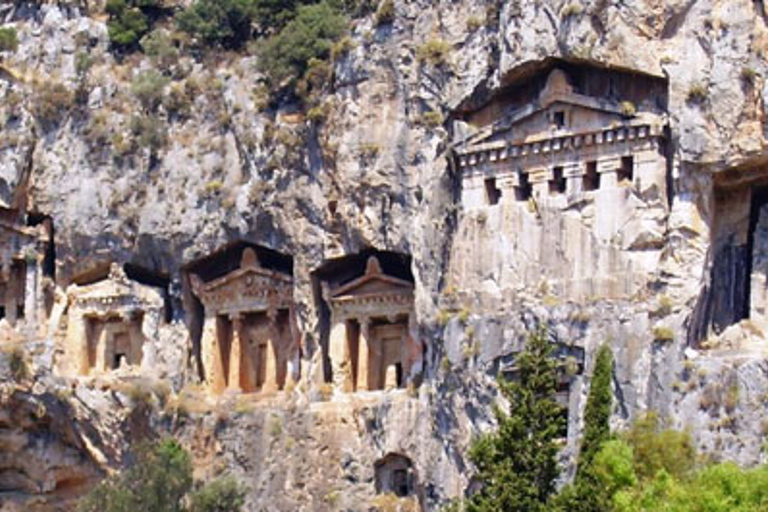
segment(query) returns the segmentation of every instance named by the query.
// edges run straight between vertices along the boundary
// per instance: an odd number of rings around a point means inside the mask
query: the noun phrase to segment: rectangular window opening
[[[631,185],[633,181],[633,174],[634,160],[632,156],[626,156],[621,158],[621,168],[619,169],[617,179],[619,183],[625,183]]]
[[[522,171],[518,171],[518,184],[515,188],[515,193],[517,201],[527,201],[531,196],[532,188],[529,182],[529,178],[527,174]]]
[[[486,178],[484,183],[485,183],[486,198],[489,205],[495,205],[499,203],[502,194],[500,189],[497,187],[495,178]]]
[[[556,111],[554,114],[554,123],[557,128],[560,129],[565,127],[565,112],[563,111]]]
[[[592,161],[586,163],[586,172],[583,178],[583,191],[594,191],[599,189],[600,181],[600,176],[597,170],[597,161]]]
[[[563,167],[554,167],[552,175],[552,179],[549,183],[549,191],[551,195],[562,194],[566,193],[567,183],[563,171]]]

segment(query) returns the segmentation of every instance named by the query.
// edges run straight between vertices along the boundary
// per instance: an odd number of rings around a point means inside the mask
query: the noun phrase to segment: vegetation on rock
[[[17,34],[15,28],[11,27],[0,27],[0,52],[4,52],[8,51],[13,52],[18,48],[18,41]]]
[[[307,71],[317,66],[317,61],[323,61],[329,57],[335,42],[343,36],[347,29],[348,22],[344,14],[327,2],[299,7],[296,18],[289,23],[277,34],[266,41],[260,51],[261,57],[260,66],[274,90],[294,86],[299,78],[303,77]]]
[[[240,512],[244,503],[244,491],[231,477],[220,478],[204,485],[195,482],[192,475],[192,463],[189,453],[174,439],[168,439],[155,444],[140,446],[134,464],[125,471],[106,479],[80,502],[79,512]]]
[[[108,32],[110,40],[114,46],[121,50],[129,50],[136,49],[141,38],[150,31],[156,11],[162,7],[161,0],[108,0],[105,9],[109,15]]]

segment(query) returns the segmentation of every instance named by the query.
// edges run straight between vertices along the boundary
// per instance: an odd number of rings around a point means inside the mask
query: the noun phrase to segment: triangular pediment
[[[545,105],[537,102],[510,114],[472,137],[459,147],[461,152],[471,152],[473,148],[496,142],[504,142],[512,144],[519,144],[535,142],[561,136],[599,131],[616,123],[620,123],[627,120],[622,114],[621,107],[605,100],[595,100],[585,97],[580,101],[572,95],[572,97],[557,98]],[[562,116],[562,126],[558,126],[558,116]]]
[[[358,278],[342,286],[333,292],[332,297],[334,299],[345,297],[410,293],[413,291],[413,286],[410,282],[383,273],[378,261],[375,257],[371,257],[368,262],[365,274]]]
[[[218,291],[235,290],[239,289],[243,283],[250,285],[259,283],[268,288],[277,287],[291,284],[291,279],[287,276],[282,275],[276,272],[257,267],[247,267],[238,269],[222,277],[203,285],[203,289],[207,291]]]
[[[620,123],[625,124],[635,116],[635,106],[629,102],[623,102],[578,93],[570,85],[568,76],[562,70],[556,69],[549,74],[546,85],[536,98],[524,105],[505,112],[498,112],[496,120],[491,124],[466,137],[457,147],[458,154],[472,153],[500,143],[513,144],[533,143],[555,138],[598,132]]]

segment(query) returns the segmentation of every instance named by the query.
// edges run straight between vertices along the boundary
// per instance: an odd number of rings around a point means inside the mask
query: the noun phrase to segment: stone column
[[[109,370],[108,361],[108,340],[111,333],[110,324],[104,320],[105,321],[100,321],[96,324],[98,331],[98,335],[95,344],[96,355],[94,368],[97,373],[102,373]]]
[[[348,376],[349,372],[348,363],[345,363],[345,357],[347,350],[347,328],[345,320],[335,317],[332,320],[329,341],[329,357],[332,369],[334,387],[340,390],[344,389],[348,380]]]
[[[88,341],[86,325],[86,319],[82,316],[78,310],[70,306],[64,345],[64,352],[61,364],[61,369],[63,374],[68,376],[87,375],[89,370]]]
[[[223,371],[223,364],[217,330],[217,320],[215,316],[210,316],[206,315],[204,319],[201,340],[201,356],[203,364],[206,381],[212,393],[217,394],[223,392],[226,386],[226,380]]]
[[[240,384],[242,360],[242,347],[241,343],[242,323],[240,315],[236,313],[230,316],[232,328],[231,343],[229,357],[229,370],[227,390],[238,392],[242,390]]]
[[[277,391],[277,370],[276,343],[279,335],[279,331],[277,327],[275,318],[270,318],[270,325],[268,329],[268,338],[265,347],[266,353],[265,358],[266,358],[264,382],[262,388],[262,393],[273,393]]]
[[[549,173],[547,169],[543,168],[532,169],[529,173],[529,183],[532,188],[532,196],[537,201],[541,201],[549,196],[549,185],[548,181]]]
[[[37,291],[37,276],[38,270],[37,261],[36,259],[31,262],[27,261],[25,269],[24,302],[24,316],[26,324],[38,330],[37,317],[38,294]]]
[[[372,341],[370,335],[370,319],[366,318],[360,318],[360,337],[358,345],[357,387],[357,391],[367,391],[369,388],[369,375],[370,353],[370,348]]]
[[[618,187],[617,177],[617,173],[621,166],[621,161],[620,157],[606,157],[598,160],[598,166],[597,170],[600,175],[600,189],[612,189]]]
[[[564,166],[563,174],[566,179],[566,192],[568,195],[577,194],[583,190],[583,177],[586,171],[584,162],[576,162],[574,163],[569,163]]]

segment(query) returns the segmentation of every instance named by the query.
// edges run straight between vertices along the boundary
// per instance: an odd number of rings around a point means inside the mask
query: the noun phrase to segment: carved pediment
[[[292,302],[292,279],[287,275],[261,267],[255,251],[251,248],[246,248],[243,253],[240,268],[212,281],[205,283],[196,274],[191,276],[193,291],[212,315],[218,312],[261,311],[276,308],[288,308]]]
[[[636,112],[634,104],[580,94],[573,89],[566,74],[557,68],[549,74],[547,83],[538,96],[527,104],[507,112],[502,112],[494,123],[478,131],[459,144],[455,149],[459,155],[469,155],[515,147],[523,149],[527,145],[556,143],[561,146],[577,146],[581,137],[596,137],[610,130],[625,130],[629,138],[643,129],[647,133],[659,134],[663,120],[659,115],[651,112]]]
[[[79,308],[93,310],[103,313],[113,312],[118,313],[124,310],[139,310],[159,309],[163,307],[163,299],[157,291],[149,287],[128,279],[121,265],[114,263],[110,266],[108,278],[92,284],[82,286],[74,284],[68,288],[67,293],[70,303]]]
[[[334,291],[331,296],[331,301],[348,300],[374,296],[407,295],[413,293],[413,285],[408,281],[384,274],[381,269],[379,262],[375,257],[371,257],[368,261],[366,271],[364,275],[340,287]]]

